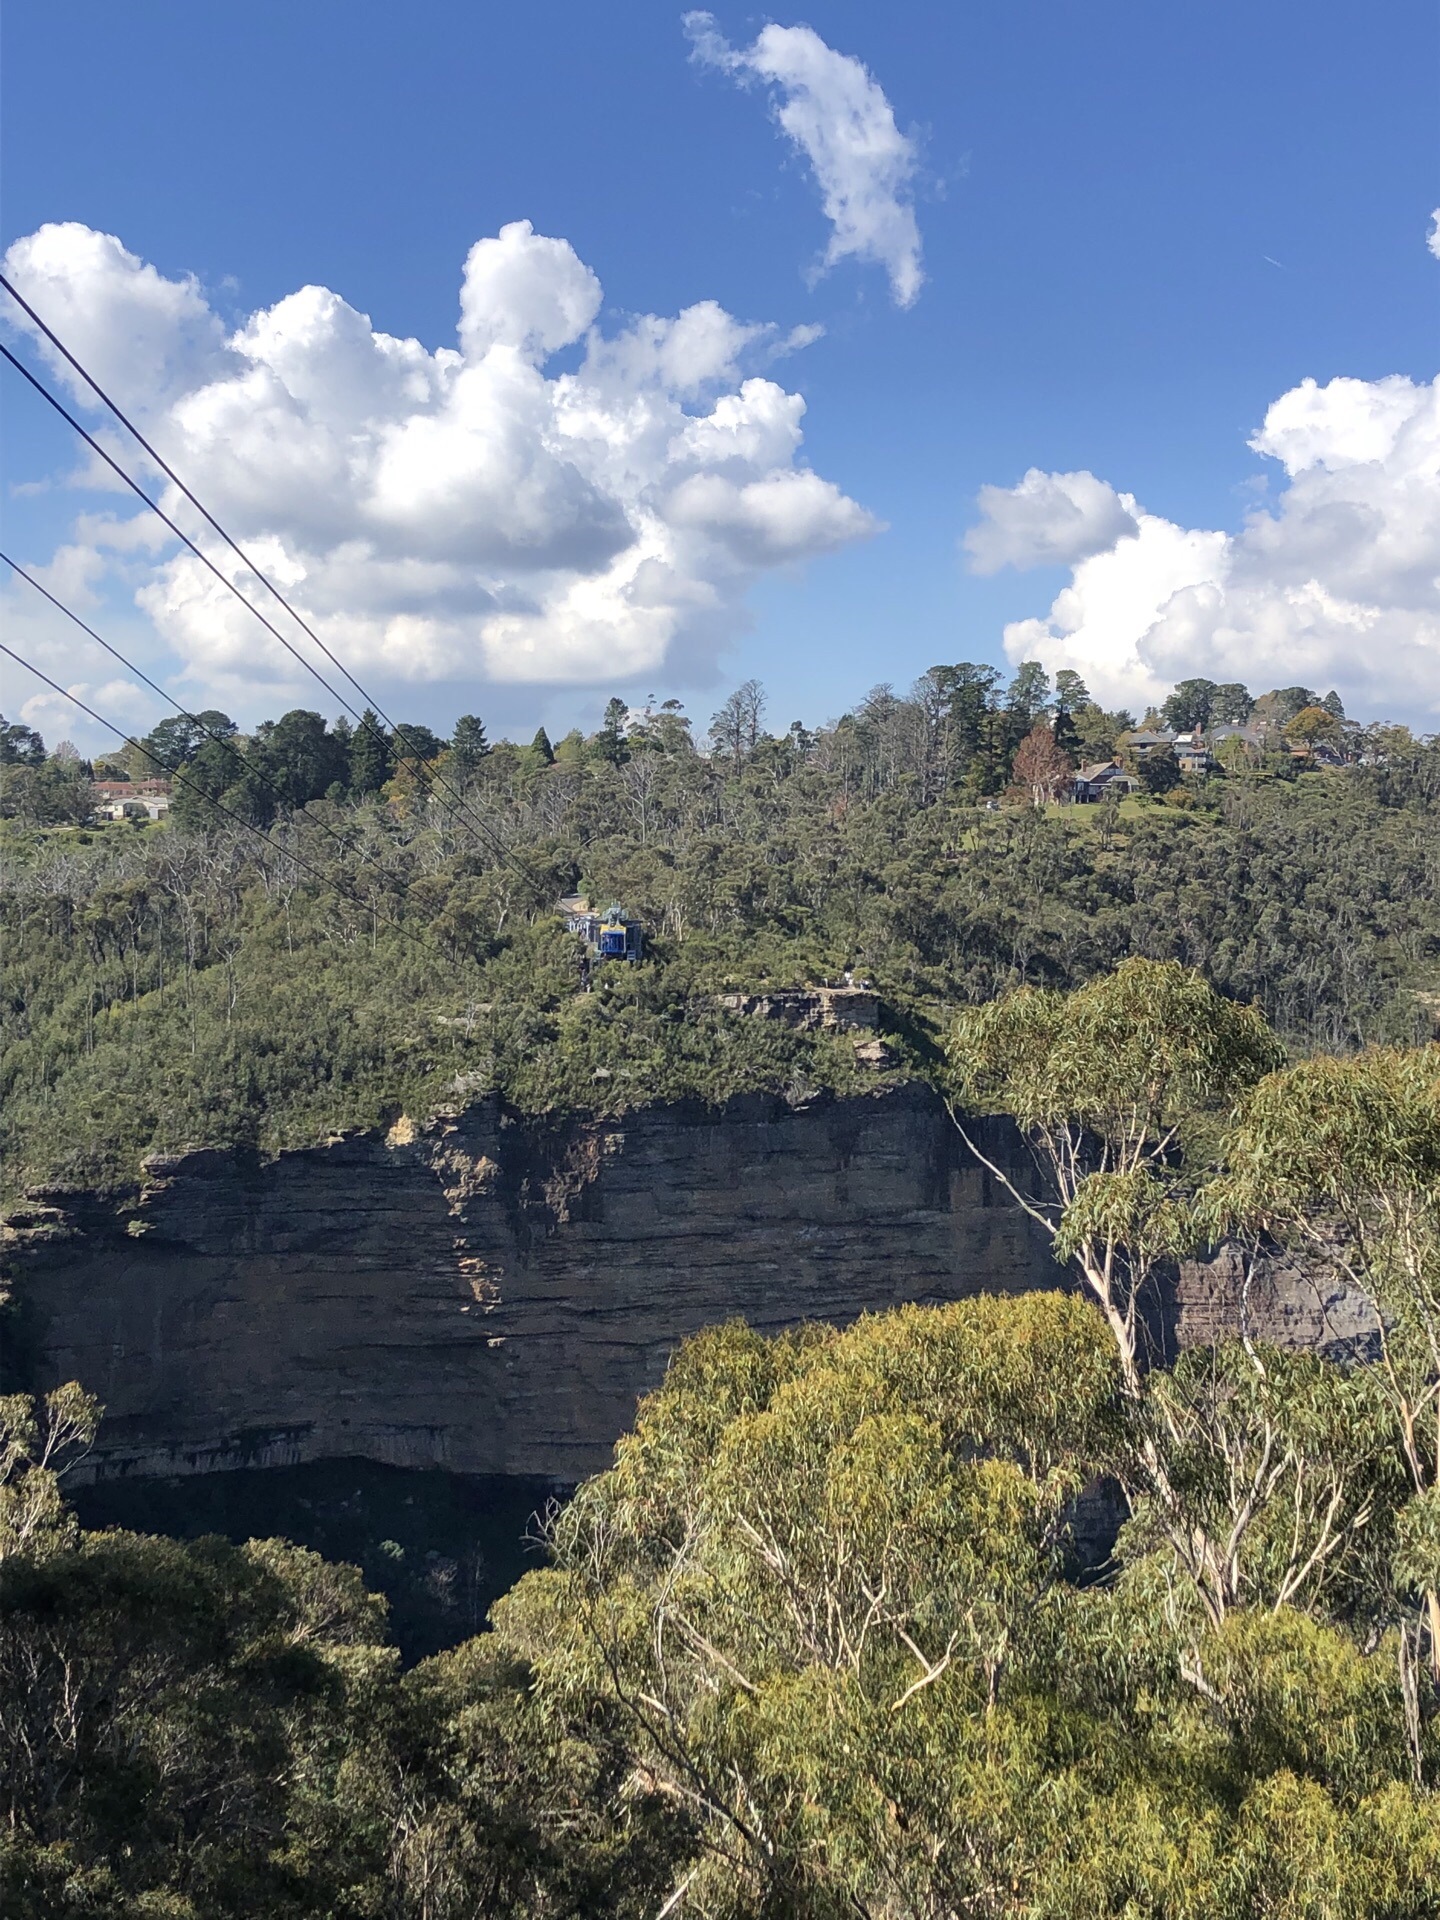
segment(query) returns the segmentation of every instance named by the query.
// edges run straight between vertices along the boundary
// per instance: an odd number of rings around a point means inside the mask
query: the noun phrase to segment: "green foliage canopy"
[[[707,1920],[793,1915],[1181,1916],[1422,1915],[1440,1850],[1434,1814],[1435,1730],[1424,1731],[1416,1785],[1393,1639],[1374,1645],[1364,1553],[1335,1551],[1335,1578],[1292,1577],[1296,1469],[1262,1486],[1244,1548],[1248,1591],[1213,1621],[1169,1535],[1137,1509],[1109,1580],[1077,1586],[1065,1557],[1072,1496],[1126,1450],[1133,1409],[1104,1323],[1076,1297],[1035,1295],[869,1317],[844,1333],[808,1329],[767,1341],[736,1324],[689,1342],[603,1476],[587,1485],[552,1527],[556,1567],[527,1577],[495,1612],[498,1633],[531,1663],[540,1707],[569,1728],[603,1708],[618,1716],[640,1777],[689,1811],[697,1847],[673,1869],[686,1906]],[[1264,1353],[1276,1390],[1265,1406],[1307,1450],[1299,1479],[1342,1480],[1374,1410],[1336,1367]],[[1195,1524],[1227,1499],[1218,1428],[1184,1434],[1174,1448],[1173,1481]],[[1239,1349],[1209,1363],[1230,1384],[1214,1403],[1196,1376],[1175,1381],[1176,1405],[1216,1404],[1240,1432],[1249,1358]],[[1362,1496],[1386,1533],[1399,1486],[1378,1471]]]

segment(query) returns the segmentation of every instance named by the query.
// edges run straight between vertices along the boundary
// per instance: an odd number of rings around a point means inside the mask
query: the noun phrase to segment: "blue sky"
[[[753,343],[746,371],[804,397],[803,444],[795,458],[886,529],[844,522],[724,577],[721,608],[637,653],[580,644],[537,686],[449,639],[420,676],[357,625],[353,657],[405,716],[438,720],[469,706],[513,727],[593,718],[608,692],[678,694],[701,718],[736,679],[761,677],[776,721],[833,716],[880,679],[903,685],[932,662],[971,658],[1008,665],[1006,648],[1081,665],[1107,697],[1142,704],[1148,687],[1182,670],[1342,683],[1355,709],[1431,715],[1440,698],[1440,636],[1415,499],[1436,502],[1421,399],[1440,337],[1440,271],[1424,240],[1440,192],[1434,124],[1437,18],[1433,4],[1166,4],[817,5],[772,16],[716,10],[716,29],[745,50],[771,17],[864,64],[914,151],[912,199],[926,278],[911,305],[896,305],[882,265],[851,257],[815,275],[830,233],[810,166],[774,123],[784,87],[691,60],[679,7],[632,0],[626,7],[256,2],[241,12],[152,0],[10,0],[4,17],[4,243],[64,221],[112,235],[169,281],[192,274],[226,328],[312,284],[329,288],[386,334],[453,347],[461,270],[470,246],[516,220],[566,241],[604,286],[603,330],[713,300],[738,320],[825,333],[780,361]],[[132,551],[122,567],[58,567],[98,626],[134,648],[188,700],[211,691],[247,720],[274,709],[282,682],[133,601],[145,571],[169,556]],[[6,550],[53,569],[77,513],[119,509],[119,501],[57,483],[76,466],[71,448],[4,368]],[[1017,532],[1008,494],[1028,471],[1096,475],[1122,499],[1109,535]],[[1331,577],[1315,555],[1336,515],[1406,549],[1384,580],[1357,558]],[[112,675],[27,617],[23,631],[67,684],[114,690]],[[985,486],[1012,565],[976,574],[959,546]],[[1274,404],[1309,379],[1331,398],[1277,417],[1269,457],[1248,445]],[[1379,408],[1394,429],[1347,481],[1357,422]],[[343,650],[353,609],[333,579],[315,602]],[[195,468],[203,495],[231,498],[213,446]],[[1069,629],[1050,604],[1070,584],[1085,604]],[[1141,635],[1118,631],[1114,603],[1139,598]],[[1244,540],[1245,517],[1267,507],[1277,534]],[[1042,519],[1073,502],[1064,487],[1035,493]],[[574,343],[545,367],[551,377],[580,364]],[[250,501],[244,533],[266,531],[266,505]],[[29,697],[10,670],[6,711]]]

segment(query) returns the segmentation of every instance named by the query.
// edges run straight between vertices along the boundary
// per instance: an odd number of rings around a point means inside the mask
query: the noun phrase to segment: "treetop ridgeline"
[[[525,1111],[613,1111],[648,1100],[858,1090],[894,1074],[931,1075],[949,1012],[1020,985],[1069,988],[1136,954],[1185,961],[1231,999],[1256,1003],[1292,1047],[1329,1049],[1429,1037],[1440,973],[1435,816],[1440,748],[1397,727],[1356,727],[1333,697],[1295,686],[1251,699],[1243,688],[1185,681],[1154,714],[1103,713],[1078,678],[1025,664],[1006,686],[989,666],[936,667],[904,697],[883,686],[830,726],[768,731],[763,689],[748,681],[719,707],[701,744],[678,702],[609,703],[595,733],[496,742],[476,715],[461,716],[445,740],[427,726],[333,723],[300,709],[243,733],[220,711],[175,718],[95,766],[17,724],[0,730],[6,1010],[4,1156],[7,1183],[132,1181],[145,1152],[214,1143],[270,1152],[489,1088]],[[885,1046],[867,1062],[849,1038],[744,1017],[734,995],[834,981],[858,969],[882,996]],[[620,904],[643,930],[644,961],[581,991],[585,954],[555,905],[571,893]],[[111,811],[168,816],[93,824],[96,785],[110,781]]]
[[[215,709],[163,719],[150,733],[91,765],[66,741],[49,755],[38,732],[0,717],[0,815],[32,825],[78,824],[90,817],[83,785],[90,778],[179,778],[173,812],[183,825],[212,824],[230,815],[264,826],[281,813],[320,801],[360,801],[379,794],[404,802],[418,789],[444,801],[478,780],[532,782],[551,766],[572,772],[599,765],[624,766],[645,753],[701,756],[737,769],[759,753],[828,764],[865,787],[914,780],[925,802],[947,789],[978,798],[1024,799],[1034,786],[1023,749],[1034,763],[1043,733],[1047,788],[1058,792],[1077,765],[1106,761],[1150,762],[1149,786],[1165,791],[1155,776],[1163,758],[1127,752],[1130,736],[1157,727],[1164,742],[1216,730],[1246,735],[1236,765],[1261,764],[1323,741],[1354,760],[1395,756],[1415,744],[1404,727],[1359,727],[1347,721],[1338,695],[1296,686],[1254,697],[1240,684],[1187,679],[1139,723],[1131,712],[1102,710],[1075,671],[1062,668],[1052,682],[1038,663],[1026,662],[1006,685],[998,669],[966,663],[931,668],[903,698],[885,684],[874,689],[854,712],[813,733],[797,720],[779,737],[765,732],[765,691],[752,679],[736,690],[713,716],[702,747],[677,699],[635,708],[613,697],[595,734],[574,730],[553,745],[543,725],[526,746],[490,741],[482,719],[462,714],[447,739],[419,723],[387,728],[369,707],[356,723],[298,708],[243,735],[231,717]]]

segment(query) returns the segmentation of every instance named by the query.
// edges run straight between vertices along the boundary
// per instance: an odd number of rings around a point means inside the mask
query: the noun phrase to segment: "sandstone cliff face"
[[[806,1318],[845,1322],[865,1310],[1060,1283],[1044,1239],[969,1155],[934,1092],[909,1085],[869,1097],[790,1108],[783,1100],[750,1096],[723,1108],[649,1108],[614,1123],[522,1123],[489,1104],[253,1166],[219,1152],[154,1162],[138,1203],[119,1212],[56,1194],[12,1218],[24,1370],[35,1387],[77,1377],[108,1407],[93,1472],[167,1474],[355,1456],[398,1465],[573,1479],[600,1468],[680,1339],[705,1325],[737,1315],[766,1330]],[[1024,1155],[1008,1122],[978,1121],[984,1151],[1019,1175]]]
[[[1334,1273],[1278,1249],[1250,1261],[1240,1247],[1227,1243],[1205,1259],[1181,1262],[1169,1308],[1166,1336],[1170,1348],[1205,1345],[1246,1334],[1290,1350],[1316,1352],[1338,1361],[1379,1360],[1379,1324],[1370,1302],[1338,1280]]]
[[[966,1149],[937,1094],[915,1084],[854,1100],[819,1100],[794,1110],[782,1099],[752,1096],[719,1109],[654,1106],[615,1122],[522,1122],[492,1102],[257,1165],[214,1151],[155,1161],[136,1204],[114,1209],[84,1195],[48,1195],[12,1216],[4,1234],[19,1280],[5,1369],[36,1389],[75,1377],[100,1396],[107,1410],[90,1475],[169,1475],[350,1457],[458,1472],[576,1479],[600,1468],[678,1342],[703,1326],[737,1316],[766,1331],[806,1318],[842,1323],[869,1309],[1065,1284],[1042,1235]],[[1159,1307],[1156,1334],[1164,1351],[1239,1333],[1348,1356],[1368,1350],[1375,1328],[1364,1306],[1279,1257],[1248,1271],[1235,1248],[1184,1264]],[[970,1121],[985,1155],[1024,1184],[1029,1163],[1008,1121]]]

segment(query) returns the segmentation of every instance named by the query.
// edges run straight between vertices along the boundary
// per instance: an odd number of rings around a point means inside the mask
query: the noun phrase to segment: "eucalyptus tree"
[[[0,712],[0,767],[16,765],[42,766],[46,756],[45,742],[39,732],[20,722],[9,722]]]
[[[1131,1417],[1118,1471],[1131,1505],[1132,1543],[1169,1559],[1198,1604],[1209,1629],[1191,1633],[1182,1669],[1200,1692],[1210,1693],[1217,1634],[1247,1608],[1299,1606],[1398,1632],[1398,1672],[1414,1780],[1426,1779],[1425,1730],[1440,1692],[1440,1049],[1383,1050],[1280,1067],[1278,1046],[1253,1011],[1233,1006],[1180,967],[1130,960],[1111,977],[1066,997],[1023,991],[962,1017],[951,1049],[960,1093],[1009,1110],[1031,1144],[1044,1191],[1032,1196],[988,1161],[1097,1303],[1115,1342]],[[1183,1355],[1172,1371],[1146,1366],[1141,1299],[1162,1264],[1225,1234],[1248,1234],[1252,1261],[1267,1240],[1290,1243],[1370,1302],[1379,1362],[1347,1372],[1314,1358],[1261,1347],[1245,1329],[1241,1343]],[[1404,1593],[1419,1610],[1403,1620]]]
[[[681,1809],[690,1829],[656,1909],[698,1919],[1047,1920],[1299,1920],[1351,1913],[1421,1920],[1440,1858],[1432,1785],[1440,1750],[1435,1727],[1423,1729],[1423,1777],[1410,1778],[1395,1669],[1344,1622],[1345,1592],[1301,1579],[1284,1596],[1256,1590],[1196,1637],[1193,1605],[1142,1524],[1125,1529],[1111,1577],[1078,1586],[1066,1558],[1074,1494],[1123,1453],[1134,1412],[1106,1325],[1078,1296],[1030,1295],[871,1315],[846,1331],[805,1327],[767,1340],[736,1322],[683,1346],[604,1473],[551,1520],[552,1567],[526,1577],[493,1614],[499,1643],[528,1666],[537,1717],[563,1735],[608,1723],[629,1747],[635,1799]],[[1342,1454],[1355,1436],[1346,1412],[1294,1411]],[[1253,1565],[1284,1557],[1282,1499],[1254,1535]],[[1336,1368],[1293,1383],[1297,1400],[1320,1404],[1341,1378]]]
[[[1312,1058],[1266,1078],[1244,1098],[1225,1144],[1225,1171],[1205,1192],[1209,1230],[1269,1237],[1294,1247],[1368,1302],[1379,1356],[1373,1372],[1389,1403],[1392,1437],[1413,1495],[1401,1521],[1396,1576],[1417,1595],[1428,1639],[1431,1680],[1440,1688],[1440,1048],[1372,1049],[1351,1056]]]
[[[1166,1547],[1213,1628],[1246,1603],[1287,1604],[1303,1591],[1357,1580],[1387,1463],[1369,1383],[1327,1378],[1319,1389],[1305,1359],[1249,1347],[1184,1358],[1173,1374],[1151,1369],[1155,1354],[1147,1335],[1159,1274],[1204,1236],[1195,1191],[1218,1128],[1235,1101],[1281,1063],[1281,1047],[1255,1010],[1234,1005],[1177,963],[1134,959],[1071,995],[1023,989],[962,1015],[950,1044],[955,1091],[969,1103],[1001,1107],[1015,1118],[1031,1150],[1040,1191],[1029,1193],[978,1147],[957,1110],[955,1120],[969,1147],[1043,1230],[1098,1308],[1113,1339],[1131,1419],[1117,1469],[1142,1533]]]
[[[846,1335],[814,1328],[768,1341],[736,1323],[690,1341],[620,1447],[613,1472],[587,1484],[551,1525],[557,1567],[527,1579],[496,1611],[499,1636],[531,1662],[541,1703],[579,1723],[602,1699],[623,1713],[640,1777],[689,1811],[698,1848],[677,1874],[676,1906],[699,1915],[1010,1912],[988,1898],[1017,1835],[1026,1770],[998,1779],[991,1808],[980,1790],[995,1715],[1024,1743],[1010,1710],[1024,1699],[1026,1671],[1048,1653],[1045,1600],[1062,1579],[1063,1512],[1084,1479],[1117,1397],[1116,1368],[1102,1332],[1077,1303],[1036,1296],[867,1319]]]
[[[1221,997],[1198,973],[1173,962],[1133,957],[1093,983],[1068,993],[1025,987],[961,1014],[948,1044],[953,1093],[960,1102],[1001,1109],[1013,1116],[1033,1155],[1042,1190],[1029,1195],[983,1153],[955,1114],[964,1141],[1054,1243],[1057,1258],[1072,1262],[1112,1331],[1129,1395],[1141,1394],[1145,1300],[1159,1266],[1188,1244],[1187,1177],[1179,1163],[1181,1141],[1226,1111],[1238,1095],[1281,1062],[1283,1050],[1258,1013]]]
[[[101,1413],[98,1400],[71,1381],[38,1398],[22,1394],[0,1397],[0,1562],[20,1553],[41,1554],[71,1543],[76,1533],[74,1519],[63,1510],[62,1479],[78,1465],[93,1444]]]
[[[710,724],[709,737],[712,752],[723,759],[728,759],[737,772],[760,739],[767,700],[763,687],[758,680],[751,678],[742,683],[727,699],[713,716]]]

